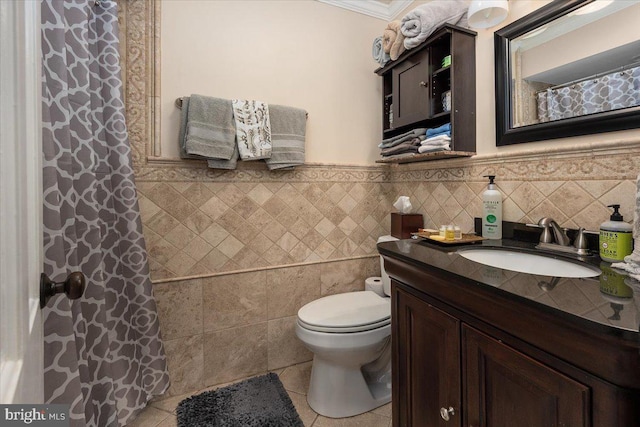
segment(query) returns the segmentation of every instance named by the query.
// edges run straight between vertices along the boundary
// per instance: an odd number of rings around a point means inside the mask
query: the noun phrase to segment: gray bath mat
[[[249,379],[226,387],[192,396],[180,402],[177,408],[177,421],[178,427],[303,427],[302,421],[277,375],[273,373]]]

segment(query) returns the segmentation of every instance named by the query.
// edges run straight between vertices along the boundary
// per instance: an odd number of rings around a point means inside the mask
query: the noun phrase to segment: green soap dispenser
[[[493,175],[488,175],[483,177],[489,178],[489,184],[487,189],[482,194],[483,213],[482,222],[482,236],[489,239],[502,239],[502,194],[497,190],[494,182],[495,176]]]
[[[609,262],[616,262],[623,261],[625,256],[630,255],[633,250],[633,235],[632,237],[633,226],[623,221],[623,217],[619,212],[620,204],[615,204],[607,206],[614,209],[614,213],[610,216],[610,220],[605,222],[600,225],[599,240],[599,253],[602,260]]]

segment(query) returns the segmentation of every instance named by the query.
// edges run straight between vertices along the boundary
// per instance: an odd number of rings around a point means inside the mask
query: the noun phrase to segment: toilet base
[[[338,365],[324,360],[316,355],[313,360],[311,378],[307,398],[310,407],[318,414],[332,418],[341,418],[353,416],[367,412],[391,401],[391,357],[390,348],[385,350],[382,356],[373,362],[363,366],[350,366]],[[391,345],[389,340],[387,345]]]

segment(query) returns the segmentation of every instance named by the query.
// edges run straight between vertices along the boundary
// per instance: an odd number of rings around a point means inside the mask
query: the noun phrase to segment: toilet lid
[[[359,291],[327,296],[311,302],[302,307],[298,312],[298,319],[302,326],[312,330],[330,332],[355,332],[368,330],[387,325],[390,321],[390,298],[384,298],[371,291]]]

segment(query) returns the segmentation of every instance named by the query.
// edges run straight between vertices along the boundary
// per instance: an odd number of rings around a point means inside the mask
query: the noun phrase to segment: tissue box
[[[396,238],[403,239],[411,238],[411,233],[417,232],[419,228],[423,228],[423,218],[422,214],[391,213],[391,235]]]

